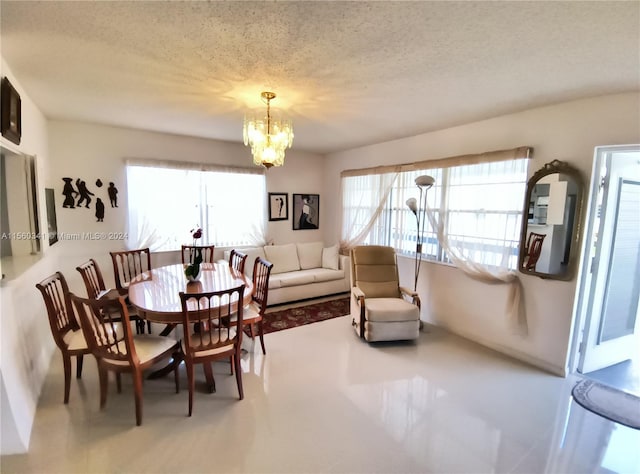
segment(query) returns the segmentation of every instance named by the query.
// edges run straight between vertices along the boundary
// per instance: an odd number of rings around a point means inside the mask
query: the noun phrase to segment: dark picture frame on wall
[[[20,145],[21,135],[21,100],[20,96],[7,77],[3,77],[0,87],[1,110],[0,111],[0,131],[3,137],[16,144]]]
[[[293,230],[302,230],[319,229],[319,194],[293,194]]]
[[[288,219],[288,208],[289,210],[288,201],[288,193],[268,193],[269,197],[269,221],[280,221]]]
[[[57,228],[57,222],[55,204],[55,193],[54,189],[50,188],[45,188],[46,209],[48,228],[48,240],[50,246],[58,241]]]

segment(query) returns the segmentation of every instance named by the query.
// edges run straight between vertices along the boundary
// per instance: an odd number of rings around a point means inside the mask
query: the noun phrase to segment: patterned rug
[[[573,388],[572,393],[574,400],[584,408],[610,420],[636,429],[640,429],[640,398],[634,395],[594,381],[589,379],[585,379],[577,383]]]
[[[332,300],[319,303],[314,303],[304,306],[293,308],[270,312],[268,309],[263,322],[265,334],[273,332],[296,327],[347,315],[350,311],[349,304],[350,300],[348,296]]]

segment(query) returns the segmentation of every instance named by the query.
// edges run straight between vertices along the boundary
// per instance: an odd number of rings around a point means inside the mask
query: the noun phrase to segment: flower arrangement
[[[190,263],[186,266],[185,271],[185,275],[188,279],[193,281],[198,279],[200,274],[200,266],[203,260],[202,255],[202,249],[190,249]],[[198,227],[190,230],[191,235],[193,240],[193,246],[196,247],[196,241],[202,237],[202,229]]]

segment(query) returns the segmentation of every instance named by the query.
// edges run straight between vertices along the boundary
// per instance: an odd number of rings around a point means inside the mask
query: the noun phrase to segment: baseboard
[[[500,353],[518,360],[557,376],[564,377],[568,376],[564,366],[558,366],[549,362],[519,351],[512,348],[503,346],[492,341],[487,340],[476,335],[453,329],[449,327],[437,325],[451,333]]]

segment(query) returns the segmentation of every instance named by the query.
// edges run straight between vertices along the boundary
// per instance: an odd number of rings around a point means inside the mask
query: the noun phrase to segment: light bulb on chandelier
[[[261,93],[261,98],[267,103],[267,112],[266,116],[245,116],[243,130],[243,134],[244,144],[250,146],[253,157],[254,164],[268,168],[275,166],[281,166],[284,164],[285,150],[291,147],[294,138],[292,124],[290,120],[271,116],[270,101],[276,98],[276,93],[266,91]]]

